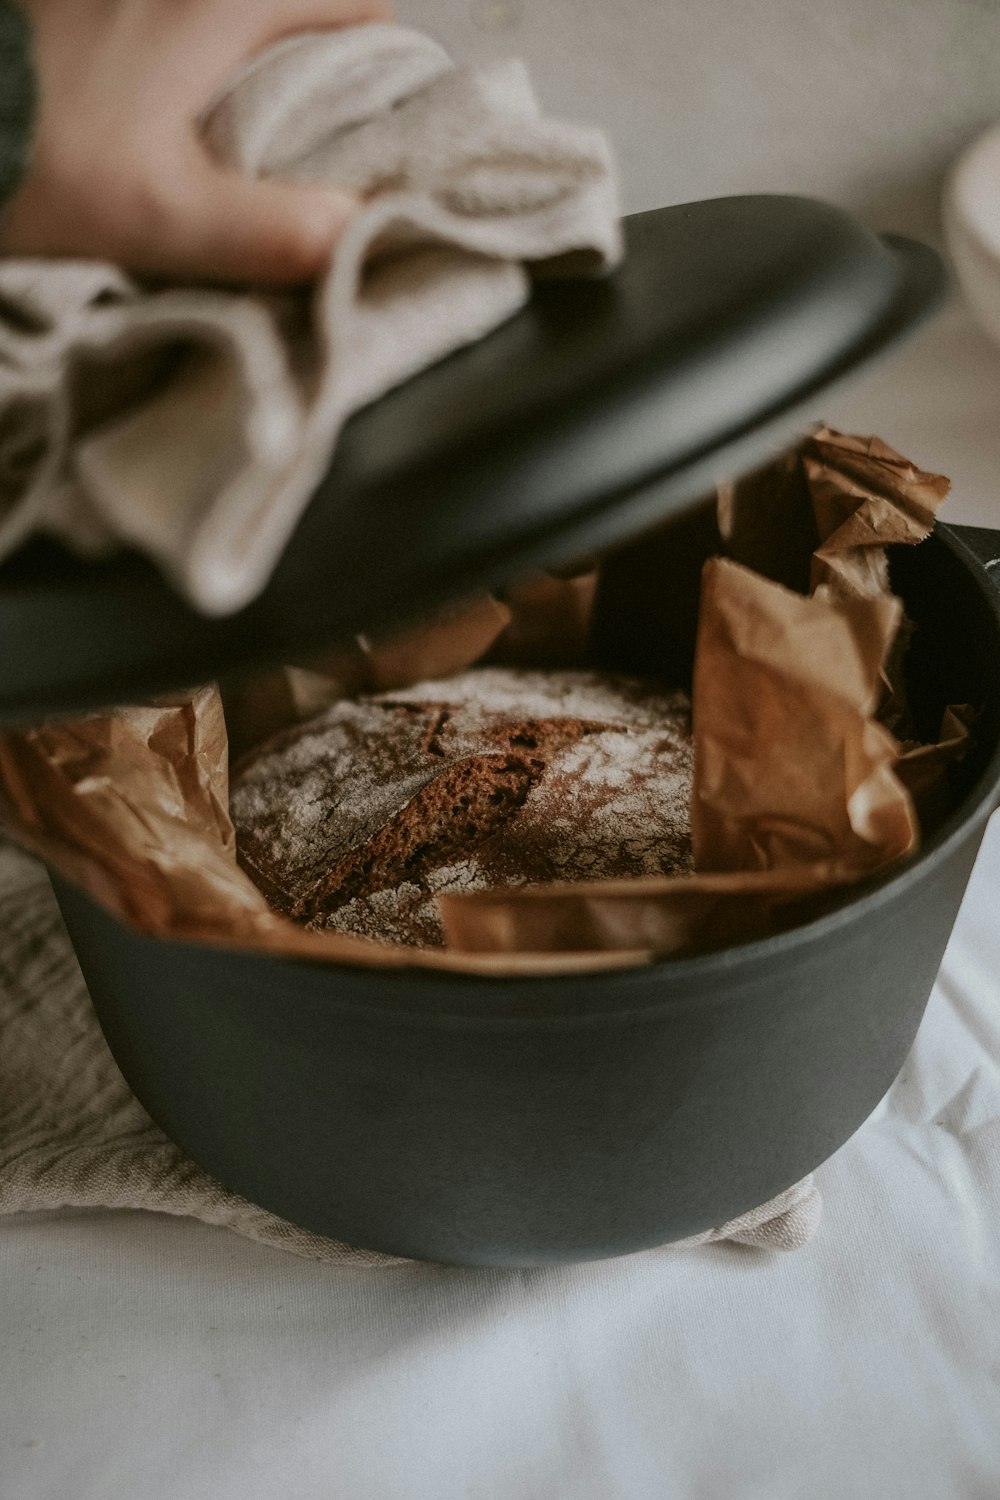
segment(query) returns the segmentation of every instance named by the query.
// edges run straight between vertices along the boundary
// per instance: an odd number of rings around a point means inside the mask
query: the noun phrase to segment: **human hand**
[[[247,178],[215,162],[198,136],[197,121],[219,89],[240,65],[286,34],[393,18],[390,0],[22,0],[34,24],[40,107],[30,170],[0,220],[0,251],[9,254],[89,257],[115,261],[136,272],[197,279],[293,284],[319,274],[358,199],[334,188]]]

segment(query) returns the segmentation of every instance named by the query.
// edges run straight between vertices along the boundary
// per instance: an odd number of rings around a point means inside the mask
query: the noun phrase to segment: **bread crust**
[[[691,868],[689,805],[693,766],[688,699],[631,678],[593,672],[481,668],[395,693],[339,702],[317,718],[279,735],[242,760],[234,775],[230,798],[240,863],[276,909],[316,930],[332,930],[425,947],[442,944],[435,894],[558,880],[582,880],[681,873]]]

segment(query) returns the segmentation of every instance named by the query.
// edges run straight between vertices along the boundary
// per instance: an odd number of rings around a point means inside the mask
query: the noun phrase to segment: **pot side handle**
[[[995,587],[1000,591],[1000,529],[946,523],[945,529],[960,541],[988,573]]]

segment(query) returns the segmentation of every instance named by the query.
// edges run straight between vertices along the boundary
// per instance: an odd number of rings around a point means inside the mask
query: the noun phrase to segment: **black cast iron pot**
[[[297,1223],[359,1245],[442,1262],[522,1266],[616,1255],[696,1233],[764,1202],[828,1158],[863,1122],[895,1078],[915,1036],[989,817],[1000,798],[1000,597],[978,557],[1000,560],[1000,539],[987,532],[942,528],[928,543],[893,557],[893,581],[917,627],[910,659],[910,693],[929,735],[947,702],[969,702],[981,709],[973,751],[959,770],[959,809],[920,853],[822,919],[770,939],[690,960],[579,978],[513,980],[353,970],[168,943],[133,934],[76,890],[58,882],[60,904],[107,1039],[127,1080],[152,1116],[192,1157],[229,1187]],[[634,665],[628,640],[618,639],[622,667]],[[649,609],[642,637],[634,650],[648,649]]]
[[[76,890],[57,882],[62,909],[107,1038],[127,1080],[161,1127],[230,1188],[302,1225],[356,1244],[454,1263],[526,1265],[613,1255],[696,1233],[764,1202],[827,1158],[867,1117],[899,1070],[921,1017],[1000,784],[1000,608],[985,565],[995,554],[991,534],[946,530],[893,558],[894,583],[917,626],[909,657],[910,692],[924,738],[935,738],[943,706],[967,701],[981,710],[972,750],[956,771],[956,812],[914,857],[825,916],[779,936],[701,958],[579,978],[506,980],[339,968],[157,941],[131,932]],[[90,565],[34,543],[0,570],[0,719],[15,723],[142,695],[306,653],[539,568],[630,543],[609,565],[594,650],[600,664],[682,680],[690,667],[699,567],[710,528],[698,497],[790,443],[817,414],[819,395],[907,335],[941,297],[942,265],[930,249],[897,236],[878,237],[829,204],[758,195],[684,205],[627,220],[628,258],[600,283],[543,284],[518,318],[357,415],[344,431],[331,468],[263,595],[238,615],[205,621],[136,556]],[[672,517],[668,544],[633,540]]]

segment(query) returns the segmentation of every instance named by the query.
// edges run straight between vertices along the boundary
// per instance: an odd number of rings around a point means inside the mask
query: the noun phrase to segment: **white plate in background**
[[[1000,127],[999,123],[979,137],[960,156],[951,170],[945,189],[943,211],[948,245],[960,283],[974,312],[987,332],[1000,342]]]

